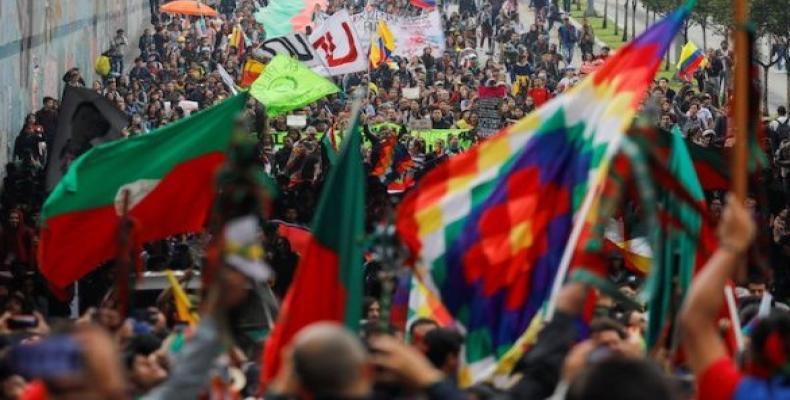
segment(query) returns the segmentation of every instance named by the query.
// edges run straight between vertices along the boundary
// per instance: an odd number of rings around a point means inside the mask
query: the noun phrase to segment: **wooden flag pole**
[[[750,100],[749,79],[750,73],[748,36],[747,27],[748,19],[747,0],[733,0],[734,18],[734,38],[735,42],[734,49],[734,72],[735,78],[734,82],[733,109],[734,146],[732,168],[732,191],[739,201],[745,201],[747,194],[747,160],[749,104]]]

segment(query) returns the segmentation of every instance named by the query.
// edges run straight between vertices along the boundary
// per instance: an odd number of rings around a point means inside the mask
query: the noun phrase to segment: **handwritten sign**
[[[502,118],[500,110],[502,99],[497,97],[479,98],[476,104],[476,107],[479,118],[478,127],[478,135],[481,137],[486,138],[499,131],[502,127]]]

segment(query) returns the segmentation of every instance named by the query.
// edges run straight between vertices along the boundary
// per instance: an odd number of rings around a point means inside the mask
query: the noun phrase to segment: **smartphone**
[[[12,330],[20,330],[34,328],[39,324],[36,316],[32,315],[16,315],[18,316],[13,316],[8,319],[7,324],[8,328]]]

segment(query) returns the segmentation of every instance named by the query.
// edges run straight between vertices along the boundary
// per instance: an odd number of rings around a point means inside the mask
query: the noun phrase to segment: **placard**
[[[432,122],[430,118],[422,118],[420,119],[413,119],[409,121],[408,128],[411,130],[428,130],[432,129]]]
[[[302,128],[306,126],[307,124],[306,116],[304,115],[287,115],[286,120],[286,125],[289,127]]]
[[[496,97],[489,97],[487,98],[482,98],[477,100],[476,107],[479,119],[477,127],[478,129],[478,135],[483,138],[487,138],[502,129],[502,120],[500,108],[503,99]]]
[[[412,88],[403,88],[402,90],[402,94],[404,98],[412,100],[417,99],[419,99],[420,95],[420,88],[418,87],[414,87]]]

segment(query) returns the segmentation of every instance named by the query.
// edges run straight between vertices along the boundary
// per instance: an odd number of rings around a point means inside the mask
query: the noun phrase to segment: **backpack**
[[[790,117],[786,117],[786,120],[783,122],[779,122],[777,118],[778,125],[775,131],[775,134],[779,142],[785,139],[790,138]]]

